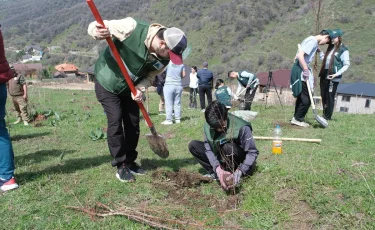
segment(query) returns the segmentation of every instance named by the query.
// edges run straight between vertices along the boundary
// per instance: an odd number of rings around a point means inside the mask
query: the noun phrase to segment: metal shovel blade
[[[150,128],[151,131],[151,133],[145,135],[150,147],[152,151],[160,157],[162,158],[166,158],[169,156],[169,152],[166,140],[163,136],[157,133],[156,132],[154,127]]]
[[[318,123],[323,127],[326,128],[328,127],[328,123],[327,120],[322,117],[318,115],[316,115],[315,118]]]
[[[318,115],[315,109],[313,109],[313,114],[314,112],[315,119],[322,127],[327,128],[328,126],[328,121],[322,117]]]

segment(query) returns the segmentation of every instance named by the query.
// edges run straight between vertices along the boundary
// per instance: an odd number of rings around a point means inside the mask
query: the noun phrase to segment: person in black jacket
[[[206,107],[205,102],[205,95],[207,96],[208,104],[212,104],[212,93],[213,79],[213,75],[212,71],[208,70],[208,64],[207,62],[203,62],[203,69],[200,69],[197,73],[199,92],[200,103],[201,107],[203,113],[204,112]]]

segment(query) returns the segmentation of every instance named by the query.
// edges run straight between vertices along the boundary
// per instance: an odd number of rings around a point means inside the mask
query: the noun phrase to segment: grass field
[[[101,218],[92,218],[88,215],[64,207],[73,206],[94,208],[97,201],[115,208],[124,205],[129,207],[153,210],[167,218],[194,220],[209,226],[234,226],[253,229],[375,229],[375,198],[373,194],[375,190],[375,147],[374,134],[375,120],[372,115],[351,115],[336,113],[327,130],[315,126],[305,129],[289,126],[289,120],[292,115],[293,107],[287,107],[285,113],[280,107],[271,107],[266,109],[261,105],[257,105],[252,109],[261,113],[252,123],[255,136],[272,136],[272,131],[275,124],[281,124],[284,137],[323,138],[322,144],[284,142],[283,155],[271,155],[271,141],[256,141],[260,153],[255,174],[243,181],[238,195],[228,195],[222,191],[217,183],[207,183],[196,186],[180,187],[165,178],[155,176],[162,170],[176,171],[182,168],[190,173],[204,173],[188,151],[187,146],[192,139],[203,139],[203,115],[200,111],[183,109],[183,123],[166,127],[159,125],[165,117],[156,115],[158,99],[157,94],[150,94],[150,112],[159,132],[166,134],[171,156],[167,159],[160,159],[149,149],[146,140],[142,135],[138,147],[139,155],[138,162],[150,171],[147,175],[137,177],[137,182],[130,184],[120,183],[115,177],[115,169],[110,166],[111,161],[105,140],[92,141],[88,135],[93,129],[106,127],[106,117],[93,91],[77,91],[30,88],[30,100],[38,111],[53,110],[60,115],[61,119],[57,120],[52,116],[35,127],[25,127],[21,125],[9,125],[15,153],[16,176],[21,188],[11,192],[0,194],[0,215],[4,224],[0,224],[0,229],[151,229],[149,227],[120,216]],[[15,121],[13,108],[8,100],[8,123]],[[142,134],[148,133],[148,128],[141,122]],[[182,101],[186,108],[189,98],[185,95]],[[308,121],[315,124],[310,110]],[[186,225],[185,229],[192,229]]]

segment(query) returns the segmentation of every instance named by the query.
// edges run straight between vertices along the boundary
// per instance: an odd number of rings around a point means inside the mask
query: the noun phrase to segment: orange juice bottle
[[[282,139],[281,137],[282,133],[280,125],[276,125],[275,129],[274,130],[274,138],[272,142],[272,153],[275,154],[282,154]]]

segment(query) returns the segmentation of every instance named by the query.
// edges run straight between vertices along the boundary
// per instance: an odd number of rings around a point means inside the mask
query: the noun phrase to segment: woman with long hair
[[[197,108],[197,102],[196,98],[198,89],[198,85],[197,70],[197,66],[192,66],[190,76],[190,81],[189,85],[190,91],[190,101],[189,108]]]
[[[335,97],[337,88],[342,78],[343,73],[350,67],[349,51],[345,45],[343,45],[342,40],[343,31],[339,29],[336,29],[331,31],[331,43],[328,47],[326,53],[320,52],[320,56],[323,60],[322,66],[319,74],[320,80],[320,86],[323,108],[323,114],[325,119],[331,120],[335,104]]]

